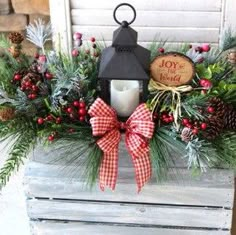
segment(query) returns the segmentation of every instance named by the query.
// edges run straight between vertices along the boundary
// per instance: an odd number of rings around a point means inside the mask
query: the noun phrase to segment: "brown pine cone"
[[[218,136],[219,136],[221,132],[224,128],[224,117],[225,113],[226,105],[221,99],[217,97],[214,97],[209,100],[209,106],[210,106],[214,109],[214,113],[213,113],[208,116],[207,123],[207,128],[208,129],[204,130],[203,135],[204,137],[210,140],[214,139]]]
[[[2,122],[10,120],[15,116],[15,110],[13,108],[9,107],[1,107],[0,110],[0,121],[4,121]]]
[[[17,32],[13,32],[9,33],[9,37],[8,35],[10,41],[12,42],[10,43],[19,44],[24,40],[24,37],[21,33]]]
[[[236,111],[233,107],[232,105],[227,105],[225,110],[224,119],[224,127],[229,130],[236,130]]]

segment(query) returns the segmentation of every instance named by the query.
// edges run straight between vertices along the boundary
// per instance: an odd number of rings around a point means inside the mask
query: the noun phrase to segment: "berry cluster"
[[[80,54],[79,47],[82,46],[82,34],[78,32],[77,32],[75,33],[74,33],[73,37],[74,41],[74,45],[75,47],[72,51],[72,56],[74,57],[78,57]],[[90,40],[92,44],[91,47],[93,48],[93,52],[91,53],[90,49],[87,49],[85,52],[86,55],[91,55],[96,58],[99,57],[99,53],[97,49],[97,46],[95,37],[91,37]]]
[[[190,129],[192,129],[192,133],[195,135],[197,135],[199,132],[199,130],[205,130],[207,127],[207,123],[203,122],[199,122],[196,120],[191,120],[187,118],[183,118],[182,121],[182,125]]]
[[[174,117],[172,113],[165,111],[163,113],[162,111],[159,117],[157,113],[156,112],[153,116],[154,120],[158,120],[158,119],[164,123],[162,124],[168,124],[173,122],[174,121]]]
[[[86,103],[82,100],[74,100],[72,104],[65,108],[65,112],[67,113],[72,120],[80,120],[78,121],[84,122],[86,119],[87,112],[86,107]]]

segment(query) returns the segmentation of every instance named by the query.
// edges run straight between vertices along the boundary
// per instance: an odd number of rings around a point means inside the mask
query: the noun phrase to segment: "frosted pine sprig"
[[[44,46],[46,42],[51,40],[52,33],[52,29],[51,24],[50,22],[46,24],[42,19],[39,19],[34,21],[34,24],[30,23],[26,28],[26,36],[27,40],[28,40],[34,44],[38,47],[42,49],[43,53],[45,54],[44,50]]]

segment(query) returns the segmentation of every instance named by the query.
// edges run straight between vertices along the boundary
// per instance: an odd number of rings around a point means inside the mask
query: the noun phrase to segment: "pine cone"
[[[15,110],[13,108],[9,107],[2,107],[0,110],[0,121],[7,121],[12,119],[15,115]]]
[[[19,44],[24,40],[24,37],[21,33],[17,32],[13,32],[9,33],[9,37],[8,35],[10,41],[12,42],[10,43]]]
[[[234,49],[230,51],[227,57],[228,57],[228,62],[234,65],[236,65],[236,49]]]
[[[41,80],[41,78],[40,74],[35,73],[31,72],[27,72],[24,76],[22,80],[22,84],[23,83],[27,81],[30,81],[36,84],[37,82]]]
[[[29,71],[30,72],[38,73],[38,65],[39,65],[37,61],[34,61],[31,65]]]
[[[193,136],[192,129],[188,128],[189,127],[184,127],[181,133],[181,137],[182,141],[187,142],[187,143],[192,140]]]
[[[216,97],[209,99],[209,106],[213,107],[214,109],[214,113],[209,116],[207,122],[208,126],[206,130],[203,132],[203,136],[208,139],[210,140],[214,139],[218,136],[219,136],[222,131],[224,128],[224,117],[225,113],[226,105],[222,100]]]
[[[232,105],[227,105],[225,110],[224,119],[224,127],[229,130],[236,130],[236,111],[233,107]]]

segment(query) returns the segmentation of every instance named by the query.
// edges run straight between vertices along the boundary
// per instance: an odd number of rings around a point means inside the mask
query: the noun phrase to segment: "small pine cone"
[[[4,121],[2,122],[10,120],[15,116],[15,110],[13,108],[9,107],[2,107],[0,110],[0,121]]]
[[[35,84],[39,81],[41,80],[41,76],[38,74],[31,72],[29,72],[25,74],[22,80],[22,84],[23,83],[26,81],[30,81],[35,83]]]
[[[38,73],[38,65],[39,65],[37,61],[34,61],[31,65],[29,71],[29,72]]]
[[[187,143],[192,140],[193,136],[192,129],[185,127],[184,127],[181,133],[181,137],[182,141],[187,142]]]
[[[229,130],[236,130],[236,111],[233,107],[232,105],[228,105],[226,109],[225,108],[224,123],[224,127]]]
[[[232,64],[232,65],[236,65],[236,49],[234,49],[230,51],[227,57],[228,57],[228,62]]]
[[[8,35],[10,41],[12,42],[10,43],[19,44],[24,40],[24,37],[21,33],[17,32],[13,32],[9,33],[9,37]]]

